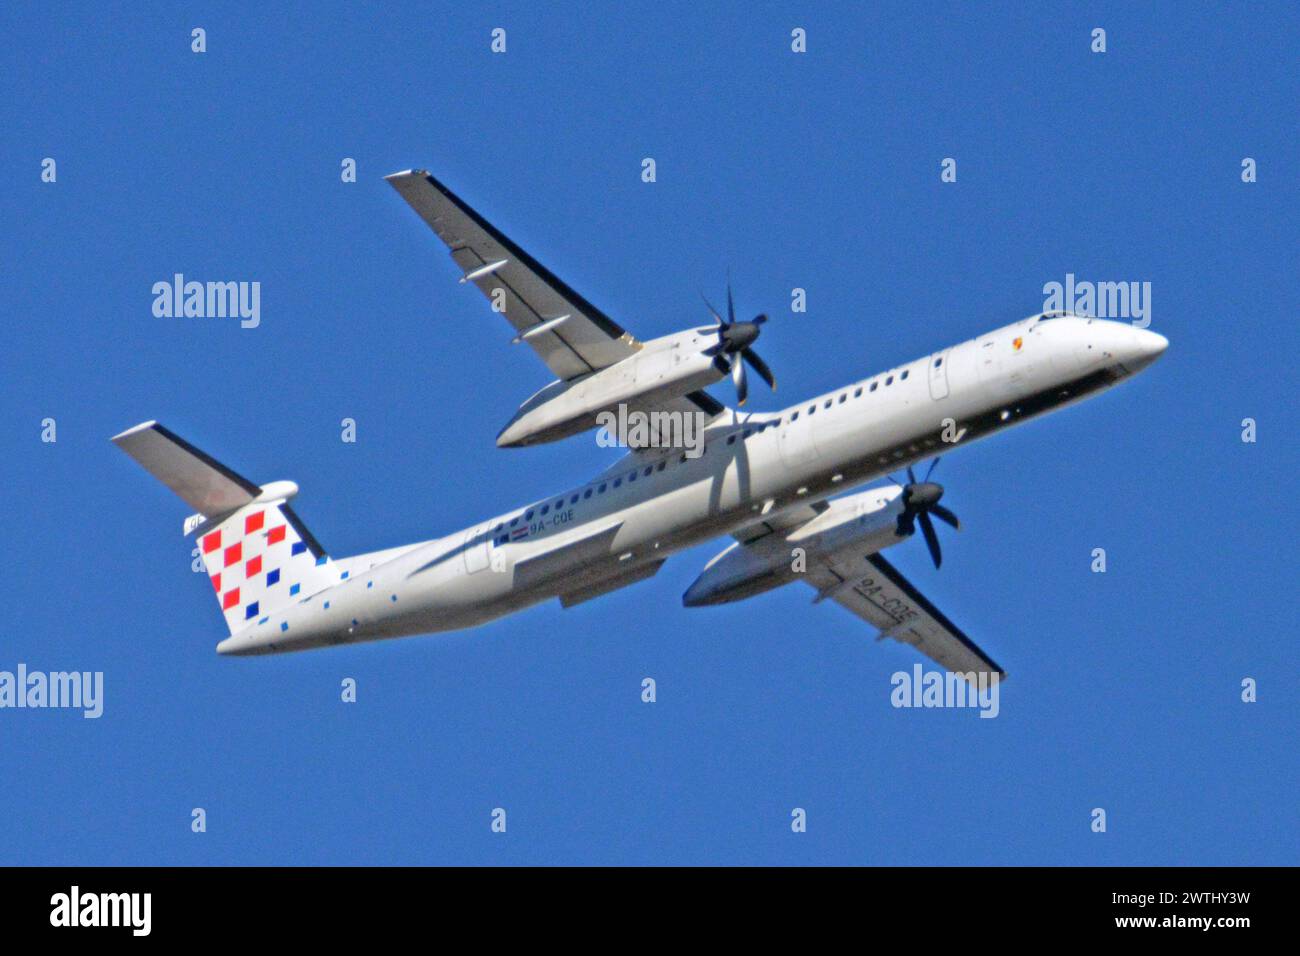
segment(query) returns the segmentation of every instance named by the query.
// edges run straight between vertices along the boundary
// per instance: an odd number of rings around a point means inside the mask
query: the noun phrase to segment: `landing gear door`
[[[948,374],[948,362],[951,349],[931,356],[929,363],[929,386],[932,399],[937,401],[945,398],[949,395]]]

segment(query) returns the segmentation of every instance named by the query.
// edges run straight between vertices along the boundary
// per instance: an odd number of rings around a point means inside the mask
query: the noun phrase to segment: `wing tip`
[[[150,430],[159,426],[157,420],[149,420],[130,427],[109,439],[114,443],[120,445],[123,441],[143,431]]]
[[[424,178],[429,175],[428,171],[423,169],[411,168],[386,175],[384,179],[390,183],[411,178]]]

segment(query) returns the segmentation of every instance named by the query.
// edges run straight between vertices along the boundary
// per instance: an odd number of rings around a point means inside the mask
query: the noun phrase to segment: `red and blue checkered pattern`
[[[303,599],[335,583],[338,576],[328,556],[314,554],[277,504],[252,504],[237,512],[200,538],[200,550],[231,634],[257,623],[295,601]]]

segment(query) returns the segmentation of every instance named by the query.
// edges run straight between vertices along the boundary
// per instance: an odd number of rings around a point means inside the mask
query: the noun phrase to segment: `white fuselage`
[[[730,413],[707,430],[704,454],[686,458],[680,449],[641,449],[593,480],[440,539],[337,561],[343,579],[220,643],[218,651],[230,654],[268,653],[472,627],[552,597],[572,603],[648,576],[671,554],[806,503],[815,502],[1110,387],[1149,365],[1168,345],[1162,336],[1123,323],[1075,317],[1030,318],[774,413]]]

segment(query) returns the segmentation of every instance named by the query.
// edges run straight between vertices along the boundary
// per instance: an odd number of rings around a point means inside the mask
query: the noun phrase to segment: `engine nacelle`
[[[682,597],[687,607],[729,603],[756,595],[798,579],[795,549],[801,549],[808,566],[817,561],[831,562],[841,553],[852,550],[868,554],[875,553],[899,541],[898,519],[903,510],[902,489],[895,485],[862,492],[832,501],[826,511],[797,528],[767,535],[747,544],[735,543],[712,559]]]
[[[690,330],[647,342],[636,354],[580,379],[553,382],[527,400],[497,437],[498,447],[516,447],[550,442],[597,427],[600,412],[617,412],[619,405],[636,406],[649,405],[696,391],[718,382],[725,375],[703,351],[717,340],[712,333]]]

